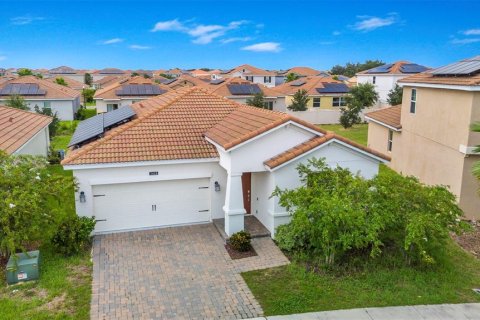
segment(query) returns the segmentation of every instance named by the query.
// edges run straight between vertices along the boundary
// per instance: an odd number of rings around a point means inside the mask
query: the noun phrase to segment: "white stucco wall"
[[[171,180],[197,178],[210,178],[210,184],[211,214],[212,218],[224,218],[224,213],[222,209],[225,201],[225,196],[226,174],[225,170],[219,166],[217,161],[212,162],[200,162],[176,164],[141,165],[138,163],[127,164],[113,168],[78,169],[83,166],[64,166],[67,170],[72,169],[79,186],[78,190],[75,195],[76,209],[78,215],[83,216],[92,216],[96,214],[93,211],[93,203],[92,186],[97,185],[137,182]],[[86,198],[86,203],[79,203],[79,192],[85,192]],[[221,187],[221,192],[216,192],[214,186],[215,181],[218,181]],[[152,176],[148,174],[152,171],[158,171],[158,175]]]
[[[311,108],[306,111],[291,111],[286,108],[286,112],[298,118],[311,123],[316,124],[340,124],[339,120],[341,115],[340,108],[331,110],[328,110],[316,108]],[[376,106],[374,107],[365,109],[361,112],[360,117],[362,121],[365,121],[364,114],[378,109],[380,107]]]
[[[408,74],[405,75],[401,74],[357,74],[357,83],[373,83],[373,78],[375,75],[376,79],[375,84],[374,84],[376,92],[379,94],[379,105],[383,105],[387,104],[387,100],[389,91],[394,88],[398,80],[405,78]]]
[[[109,100],[99,99],[95,99],[96,103],[97,114],[98,113],[102,113],[107,112],[107,104],[118,104],[119,109],[120,107],[129,106],[136,102],[143,100],[145,100],[145,98],[137,97],[134,98],[122,99]]]
[[[50,144],[49,137],[48,126],[47,126],[41,130],[33,137],[27,142],[13,153],[17,155],[31,155],[48,156],[48,149]]]
[[[278,97],[274,98],[265,98],[264,101],[272,101],[273,103],[273,110],[285,112],[287,110],[286,107],[285,97]],[[228,96],[230,97],[226,97],[231,100],[242,104],[246,104],[248,99],[252,97],[241,96],[243,97]]]
[[[74,116],[80,107],[80,97],[70,100],[64,100],[42,99],[24,99],[27,105],[33,112],[36,105],[41,109],[45,104],[45,102],[50,102],[50,106],[53,113],[57,112],[58,118],[63,121],[70,120],[74,120]],[[7,99],[0,99],[0,105],[4,105],[6,100]]]

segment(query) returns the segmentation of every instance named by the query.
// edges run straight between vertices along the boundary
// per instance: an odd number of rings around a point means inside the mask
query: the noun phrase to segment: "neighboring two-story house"
[[[384,109],[367,114],[366,118],[369,122],[368,146],[378,151],[391,154],[392,159],[390,166],[399,173],[416,176],[424,183],[432,185],[447,185],[458,198],[459,203],[467,218],[480,219],[480,198],[478,192],[480,185],[472,173],[472,167],[476,161],[480,161],[480,154],[474,154],[474,146],[480,145],[480,133],[471,132],[470,125],[480,121],[480,56],[460,61],[447,66],[410,76],[399,81],[403,89],[403,105]]]
[[[60,85],[48,80],[36,78],[35,76],[23,76],[0,84],[0,105],[5,105],[6,101],[13,95],[18,95],[23,97],[28,107],[33,111],[35,106],[49,108],[56,114],[60,120],[74,120],[75,115],[80,107],[80,92],[69,87]]]
[[[399,80],[408,76],[428,70],[429,68],[424,66],[406,61],[398,61],[393,63],[384,65],[360,72],[356,74],[356,80],[358,84],[370,83],[374,85],[379,97],[378,105],[386,105],[389,93],[395,86]]]
[[[340,115],[340,108],[346,105],[345,95],[349,92],[350,88],[346,84],[331,77],[315,76],[309,76],[285,83],[279,86],[275,87],[275,90],[285,95],[285,103],[287,107],[292,104],[294,94],[300,90],[305,90],[310,98],[307,105],[307,111],[286,111],[306,121],[317,124],[327,124],[338,123]]]
[[[114,68],[103,68],[105,69],[97,70],[93,71],[91,74],[94,82],[108,76],[121,76],[130,75],[131,73],[120,69]]]
[[[260,84],[264,85],[268,87],[273,87],[280,83],[283,83],[283,76],[277,74],[277,73],[265,70],[246,64],[245,64],[232,69],[222,76],[225,78],[236,78],[240,77],[241,78],[249,81],[256,84]],[[281,82],[276,82],[278,77]]]
[[[160,95],[170,90],[170,88],[162,84],[156,83],[150,79],[147,79],[142,76],[136,76],[115,83],[97,91],[94,96],[96,103],[97,113],[102,113],[112,111],[125,106],[129,106],[136,102],[150,98],[154,96]]]
[[[85,77],[85,73],[87,73],[83,70],[77,70],[67,66],[62,66],[55,68],[51,69],[45,74],[45,78],[56,78],[60,77],[65,79],[66,80],[71,79],[79,83],[85,84],[84,83]]]

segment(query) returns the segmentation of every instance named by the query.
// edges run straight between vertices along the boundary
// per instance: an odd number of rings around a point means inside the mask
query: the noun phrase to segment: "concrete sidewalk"
[[[480,319],[480,303],[469,303],[467,304],[452,304],[430,305],[407,306],[395,307],[373,308],[364,308],[345,310],[328,311],[278,316],[272,316],[256,318],[254,319],[283,320],[308,320],[312,319],[319,320],[345,320],[349,319],[356,320],[444,320],[442,319],[469,320]]]

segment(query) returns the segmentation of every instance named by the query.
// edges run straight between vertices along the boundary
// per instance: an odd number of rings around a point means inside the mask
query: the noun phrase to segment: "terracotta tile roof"
[[[130,77],[130,75],[110,75],[102,78],[93,82],[94,83],[102,87],[106,87],[117,82],[118,82],[129,79]]]
[[[183,87],[189,87],[194,86],[207,87],[208,83],[201,79],[187,74],[183,74],[177,78],[172,82],[165,85],[173,89],[177,89]]]
[[[476,86],[480,85],[480,73],[478,74],[467,76],[436,76],[427,72],[423,72],[425,73],[420,73],[406,77],[398,81],[400,83],[422,83],[431,84],[448,85],[471,86]]]
[[[294,73],[301,76],[316,76],[320,74],[322,72],[309,67],[305,67],[297,66],[298,67],[293,67],[289,69],[285,72],[285,74]]]
[[[88,86],[83,83],[82,83],[71,78],[66,75],[58,75],[53,77],[44,79],[53,83],[57,83],[55,82],[57,78],[63,78],[66,83],[67,83],[68,87],[73,89],[76,90],[80,90],[80,92],[83,88],[83,87],[87,88]]]
[[[232,69],[228,73],[228,74],[232,74],[238,72],[240,72],[247,76],[253,75],[262,76],[273,76],[277,75],[273,72],[272,72],[262,69],[246,64],[244,64]],[[245,69],[245,72],[242,71]]]
[[[224,97],[239,97],[232,94],[227,86],[230,84],[252,84],[252,82],[238,77],[231,78],[225,79],[225,81],[219,84],[215,84],[205,83],[207,84],[206,88],[211,92]],[[260,89],[266,97],[281,97],[285,95],[275,89],[278,87],[270,88],[266,86],[261,84],[257,84]]]
[[[391,161],[390,157],[362,145],[358,144],[343,137],[335,134],[333,132],[329,132],[323,136],[315,137],[288,150],[264,162],[265,165],[272,169],[273,169],[319,146],[332,140],[336,140],[344,142],[354,147],[369,153],[387,161]]]
[[[392,66],[388,72],[377,73],[381,75],[388,74],[412,74],[410,73],[405,73],[401,71],[401,67],[406,64],[412,64],[411,62],[407,61],[397,61],[393,63],[392,62]],[[366,70],[356,73],[359,74],[366,74],[371,70],[376,68],[372,68],[367,70]],[[375,73],[368,73],[371,74],[377,74]]]
[[[53,118],[32,112],[1,106],[0,107],[0,149],[10,154],[14,152],[27,142],[41,130],[45,127],[50,124]]]
[[[124,96],[117,96],[116,91],[120,89],[122,86],[132,84],[144,84],[155,85],[159,87],[160,89],[168,91],[170,90],[170,88],[162,84],[155,83],[152,79],[146,78],[142,76],[136,76],[134,77],[120,78],[120,80],[101,89],[97,90],[94,96],[94,99],[114,99],[127,98]],[[133,96],[128,96],[128,98],[135,97]]]
[[[309,95],[320,95],[316,89],[319,88],[324,88],[323,83],[344,83],[341,81],[336,80],[331,76],[327,77],[319,76],[310,76],[308,77],[303,77],[293,81],[284,83],[280,85],[275,87],[275,90],[282,93],[286,95],[291,95],[295,94],[299,90],[306,90]]]
[[[40,96],[42,98],[59,99],[63,99],[72,100],[80,96],[80,92],[69,87],[59,85],[48,80],[44,79],[39,79],[34,76],[23,76],[0,84],[0,88],[2,88],[8,84],[22,83],[25,84],[37,84],[41,89],[46,91],[46,95]],[[1,97],[0,99],[6,98],[5,97]]]
[[[401,120],[401,105],[397,105],[395,106],[389,107],[374,111],[365,114],[365,116],[372,119],[385,124],[396,129],[402,129]]]

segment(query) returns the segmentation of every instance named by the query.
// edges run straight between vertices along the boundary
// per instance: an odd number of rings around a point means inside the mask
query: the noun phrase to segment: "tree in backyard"
[[[39,79],[43,79],[43,75],[40,73],[36,73],[34,76]]]
[[[346,97],[346,102],[347,106],[340,109],[341,113],[340,120],[341,125],[345,128],[349,128],[356,124],[361,123],[360,112],[364,109],[373,106],[378,100],[378,94],[375,90],[374,85],[369,83],[363,83],[365,84],[360,84],[350,89],[350,90]]]
[[[252,98],[248,98],[246,102],[247,105],[252,106],[259,108],[265,108],[265,103],[264,96],[263,92],[262,92],[255,94]]]
[[[294,111],[305,111],[307,110],[307,106],[310,99],[306,90],[302,89],[303,90],[298,90],[293,96],[292,102],[288,107],[289,110]]]
[[[10,95],[6,101],[5,104],[7,107],[15,108],[23,110],[30,110],[26,103],[24,98],[22,96],[14,94],[15,95]]]
[[[84,78],[84,83],[88,85],[88,86],[92,86],[93,80],[93,78],[91,74],[89,73],[85,73]]]
[[[56,135],[60,119],[58,117],[57,112],[52,112],[52,110],[53,109],[44,107],[40,108],[36,105],[35,104],[34,110],[39,114],[45,115],[53,118],[52,121],[49,126],[49,134],[51,140],[55,135]]]
[[[143,77],[146,79],[150,79],[151,77],[149,74],[145,73],[144,72]]]
[[[132,72],[131,75],[131,77],[134,77],[139,76],[139,73],[137,72]]]
[[[312,159],[306,164],[299,165],[298,170],[302,184],[296,189],[284,190],[276,189],[272,195],[279,197],[279,202],[292,216],[291,222],[278,228],[276,234],[276,239],[280,247],[292,253],[323,260],[323,264],[330,265],[379,258],[386,254],[392,254],[409,266],[419,263],[431,264],[444,248],[451,232],[461,232],[466,224],[460,221],[462,213],[453,194],[445,186],[432,186],[422,185],[415,177],[405,177],[387,169],[372,179],[368,180],[353,174],[347,169],[336,167],[332,168],[321,159]]]
[[[56,83],[63,86],[68,86],[68,85],[65,80],[65,79],[61,77],[57,77],[55,80],[55,84]]]
[[[288,73],[285,79],[285,82],[290,82],[298,79],[299,77],[298,75],[292,72],[290,73]]]
[[[33,75],[33,73],[31,69],[25,68],[21,68],[17,70],[17,74],[20,76],[24,76]]]
[[[174,76],[169,74],[162,73],[159,75],[165,78],[170,79],[176,78]]]
[[[477,178],[480,182],[480,161],[478,161],[474,164],[473,169],[473,173]],[[480,134],[480,122],[472,125],[472,131]],[[477,145],[475,149],[474,148],[474,152],[479,153],[480,153],[480,145]]]
[[[386,63],[380,60],[367,60],[363,63],[358,62],[356,63],[347,62],[344,66],[340,65],[336,65],[330,70],[331,74],[338,75],[343,75],[349,77],[353,77],[356,73],[373,68],[379,66],[383,65]]]
[[[94,102],[94,98],[93,100],[96,91],[95,89],[91,89],[87,88],[82,90],[82,94],[86,103],[92,103]]]
[[[404,89],[397,84],[396,83],[395,87],[390,90],[388,94],[387,101],[389,104],[393,106],[398,105],[402,103],[403,90]]]
[[[71,177],[50,173],[48,169],[45,157],[23,155],[13,156],[0,152],[0,254],[4,257],[21,250],[25,251],[30,244],[37,241],[44,241],[50,238],[58,225],[68,214],[65,210],[65,201],[71,194],[74,183]],[[68,212],[73,214],[73,202]]]

